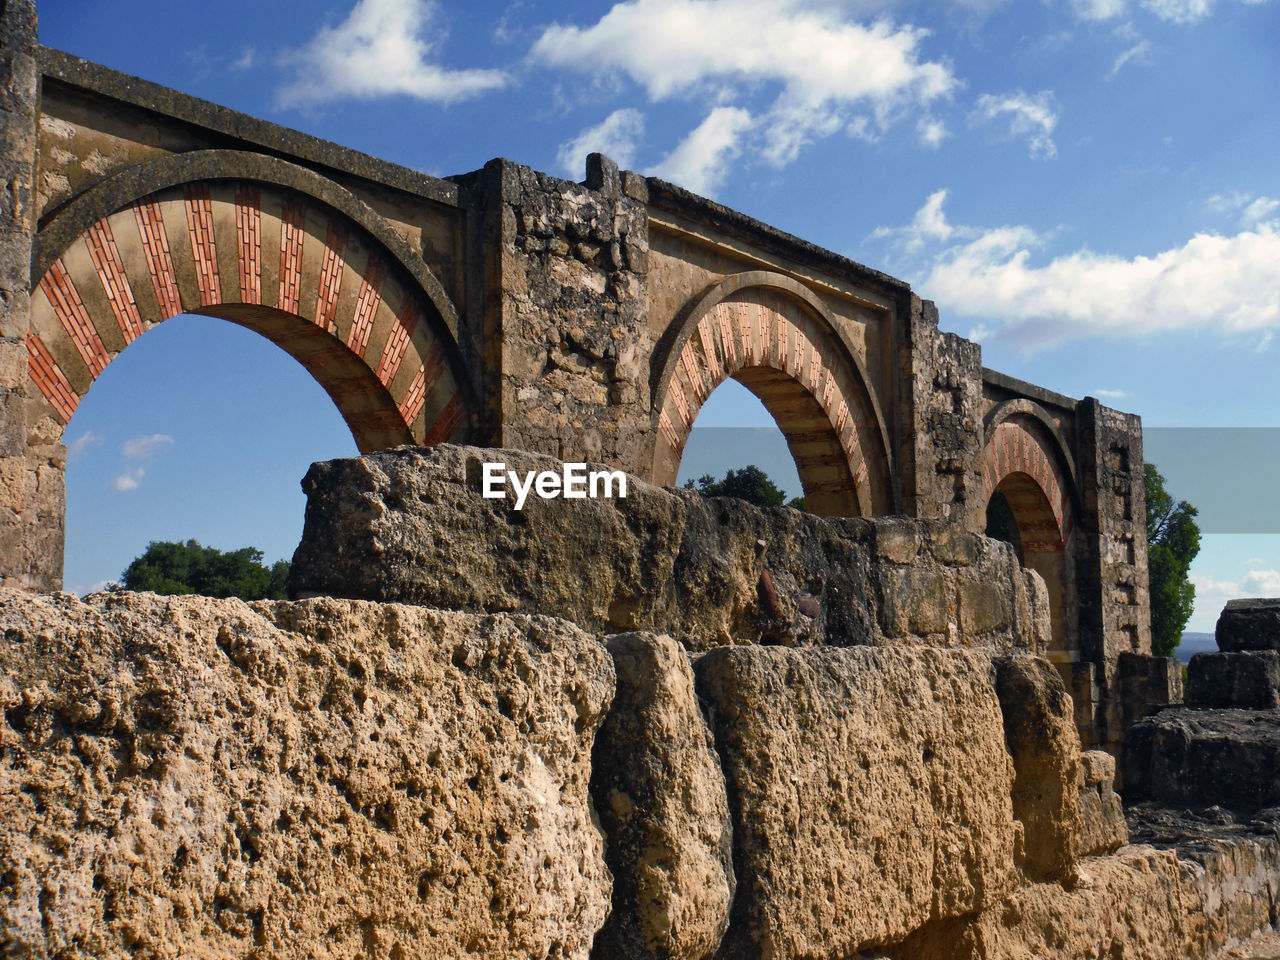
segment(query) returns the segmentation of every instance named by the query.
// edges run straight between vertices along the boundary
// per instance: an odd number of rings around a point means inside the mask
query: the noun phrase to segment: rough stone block
[[[592,797],[606,836],[605,859],[614,877],[613,910],[596,939],[592,956],[609,960],[703,958],[714,954],[727,927],[734,886],[730,823],[725,782],[711,733],[697,703],[692,670],[682,647],[668,637],[632,632],[611,637],[607,643],[617,673],[617,694],[593,749]]]
[[[1111,784],[1083,789],[1078,796],[1081,822],[1078,844],[1078,854],[1082,857],[1104,855],[1112,852],[1129,843],[1128,830],[1120,797],[1115,792]]]
[[[1250,709],[1265,709],[1280,708],[1280,651],[1267,650],[1229,653],[1198,654],[1192,658],[1188,666],[1187,704],[1191,706],[1208,707],[1232,707]]]
[[[1220,651],[1225,652],[1260,650],[1280,650],[1280,598],[1248,598],[1228,601],[1220,615],[1216,627],[1216,640]]]
[[[637,630],[668,634],[692,651],[730,643],[882,645],[913,633],[937,644],[1035,650],[1048,631],[1048,605],[1038,577],[1022,570],[1007,543],[974,537],[975,555],[962,565],[947,565],[917,546],[947,535],[944,523],[903,519],[824,518],[786,508],[761,509],[734,498],[705,498],[693,491],[661,489],[628,476],[626,498],[542,499],[532,494],[517,512],[514,500],[482,497],[482,463],[499,462],[523,478],[529,472],[563,473],[563,462],[524,452],[442,444],[428,449],[408,447],[313,465],[303,483],[308,499],[303,537],[293,561],[288,588],[295,597],[322,594],[454,609],[546,613],[603,633]],[[1003,627],[999,615],[975,624],[992,628],[978,635],[960,631],[957,610],[961,578],[1003,591],[1005,608],[1015,614]],[[903,566],[879,555],[887,547],[893,557],[916,557]]]
[[[1114,757],[1108,752],[1101,750],[1088,750],[1081,753],[1081,774],[1083,781],[1083,786],[1090,787],[1114,781],[1116,773],[1116,762]]]
[[[38,598],[0,592],[0,752],[0,854],[7,876],[0,888],[0,931],[16,956],[340,958],[383,957],[585,958],[609,908],[610,882],[588,796],[591,745],[613,691],[613,666],[603,646],[571,625],[546,618],[470,615],[348,601],[262,603],[132,594]]]
[[[1010,800],[1014,772],[1004,745],[1004,728],[986,657],[971,652],[917,648],[826,648],[730,647],[710,651],[695,664],[699,691],[706,703],[729,786],[739,887],[722,951],[723,956],[836,958],[897,941],[926,922],[971,913],[997,902],[1011,888],[1016,832]]]
[[[1036,657],[1018,656],[999,659],[996,664],[996,688],[1004,719],[1004,733],[1016,773],[1012,794],[1014,816],[1022,823],[1024,834],[1024,870],[1032,879],[1053,879],[1071,875],[1078,851],[1077,838],[1081,824],[1078,803],[1081,764],[1079,739],[1075,725],[1073,704],[1056,669],[1047,661]]]
[[[1280,711],[1230,709],[1204,710],[1185,707],[1167,709],[1132,726],[1126,734],[1123,757],[1124,789],[1130,800],[1147,799],[1182,805],[1219,805],[1233,809],[1252,810],[1280,803]]]

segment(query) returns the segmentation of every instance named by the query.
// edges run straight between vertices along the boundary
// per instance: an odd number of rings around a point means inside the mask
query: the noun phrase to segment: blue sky
[[[498,155],[579,180],[586,152],[600,148],[630,168],[664,176],[783,229],[905,279],[940,306],[943,327],[982,341],[986,365],[1074,396],[1092,395],[1142,416],[1147,427],[1279,427],[1280,227],[1280,0],[961,0],[929,4],[890,0],[639,0],[616,4],[338,0],[180,4],[150,0],[61,0],[40,5],[43,43],[438,176],[469,171]],[[298,480],[311,460],[355,453],[333,405],[290,358],[230,324],[181,318],[146,335],[110,366],[66,431],[70,446],[67,586],[82,590],[114,576],[150,539],[192,536],[229,548],[255,543],[272,559],[290,554],[302,523]],[[1216,534],[1207,508],[1205,549],[1195,568],[1201,599],[1190,629],[1210,630],[1224,598],[1280,592],[1280,525],[1263,535]],[[730,390],[703,413],[707,425],[756,426],[767,423],[761,408]],[[1205,458],[1184,468],[1227,476],[1252,467]]]

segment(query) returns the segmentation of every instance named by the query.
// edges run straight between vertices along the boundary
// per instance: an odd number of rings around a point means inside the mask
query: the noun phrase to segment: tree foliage
[[[729,469],[722,480],[716,480],[712,475],[704,475],[696,480],[690,480],[684,485],[688,489],[693,489],[708,497],[723,496],[740,498],[760,507],[780,506],[784,504],[804,510],[804,497],[797,497],[787,502],[785,492],[776,486],[764,472],[753,464],[739,470]]]
[[[1152,464],[1146,463],[1145,468],[1146,517],[1153,653],[1158,656],[1170,656],[1180,641],[1182,632],[1194,609],[1195,589],[1189,578],[1189,568],[1200,547],[1200,532],[1196,521],[1197,509],[1184,501],[1176,500],[1165,490],[1165,479]]]
[[[142,555],[133,560],[122,575],[120,588],[170,595],[195,594],[220,598],[237,597],[247,600],[286,598],[285,583],[290,565],[288,561],[279,560],[269,568],[262,563],[263,552],[252,546],[226,552],[189,540],[184,543],[165,541],[151,541]]]

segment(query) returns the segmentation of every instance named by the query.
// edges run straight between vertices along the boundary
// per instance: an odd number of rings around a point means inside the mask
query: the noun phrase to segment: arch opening
[[[1020,412],[998,423],[988,436],[984,466],[987,485],[986,535],[1010,543],[1024,568],[1035,570],[1045,584],[1050,615],[1051,645],[1044,655],[1057,666],[1069,690],[1073,688],[1072,664],[1081,659],[1079,629],[1069,612],[1075,610],[1073,563],[1073,507],[1069,475],[1056,452],[1056,445],[1035,418]]]
[[[735,380],[761,401],[785,439],[799,476],[807,509],[826,516],[865,516],[892,512],[888,462],[879,420],[860,372],[826,322],[810,305],[759,285],[739,288],[685,320],[683,339],[676,339],[656,384],[654,414],[657,426],[653,476],[657,483],[669,485],[675,481],[694,422],[711,393],[728,380]]]
[[[184,314],[143,336],[105,372],[67,425],[66,530],[63,571],[66,587],[83,592],[115,579],[151,540],[195,540],[226,551],[251,546],[262,549],[265,562],[290,558],[300,537],[305,505],[299,482],[312,461],[356,454],[350,428],[310,372],[253,332],[218,319]]]
[[[362,453],[409,442],[426,444],[464,437],[469,430],[471,405],[457,350],[433,301],[398,264],[398,256],[345,214],[308,195],[283,187],[251,181],[210,181],[173,185],[135,200],[93,222],[54,259],[33,290],[28,349],[29,373],[54,422],[63,428],[106,365],[145,331],[182,312],[228,320],[256,332],[280,346],[311,373],[341,411]],[[67,233],[57,221],[48,227],[50,238]]]

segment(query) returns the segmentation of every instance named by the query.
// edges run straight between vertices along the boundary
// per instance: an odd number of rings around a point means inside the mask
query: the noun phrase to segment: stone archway
[[[437,283],[422,284],[393,242],[377,235],[376,216],[352,197],[317,196],[305,190],[315,175],[270,158],[234,154],[219,159],[226,178],[182,181],[183,170],[207,169],[209,157],[158,164],[156,170],[129,178],[152,189],[140,197],[121,198],[119,181],[110,181],[63,210],[41,232],[27,343],[29,376],[55,422],[63,427],[109,361],[149,328],[183,311],[232,321],[262,334],[299,361],[330,395],[363,453],[403,443],[428,444],[467,436],[475,406],[446,320],[453,312]]]
[[[719,285],[690,311],[672,343],[653,395],[657,434],[653,476],[657,484],[674,484],[686,441],[700,409],[715,388],[731,377],[755,393],[778,424],[795,460],[808,508],[819,515],[866,516],[892,512],[890,473],[883,425],[857,362],[842,345],[816,299],[788,279],[760,273]]]
[[[1072,549],[1076,507],[1070,462],[1050,427],[1022,400],[989,418],[984,455],[984,477],[987,499],[987,535],[1011,542],[1024,566],[1039,573],[1046,585],[1052,622],[1052,646],[1046,656],[1059,667],[1070,690],[1070,664],[1080,659],[1079,629],[1070,614],[1076,607]]]

